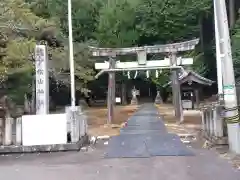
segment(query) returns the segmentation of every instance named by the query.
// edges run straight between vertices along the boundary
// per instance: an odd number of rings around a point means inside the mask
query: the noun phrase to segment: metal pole
[[[216,13],[219,36],[220,44],[220,51],[223,64],[222,69],[223,67],[223,91],[224,95],[225,115],[225,119],[227,123],[228,135],[228,141],[230,150],[234,152],[239,154],[240,152],[240,139],[239,116],[237,106],[236,90],[235,83],[235,79],[233,65],[231,48],[230,41],[228,22],[226,10],[226,5],[225,0],[213,0],[215,1],[216,9]]]
[[[69,39],[69,58],[70,70],[70,74],[71,90],[71,107],[75,108],[75,102],[76,104],[75,97],[75,78],[74,67],[74,63],[73,46],[73,42],[72,25],[72,13],[71,0],[68,0],[68,23]]]
[[[108,118],[107,123],[110,124],[112,123],[114,114],[114,105],[115,89],[114,91],[115,85],[115,72],[109,72],[108,75],[109,73],[108,86],[108,97],[107,101],[108,111]],[[115,65],[115,61],[114,57],[110,57],[109,60],[109,69],[113,69]]]
[[[214,22],[215,28],[215,34],[216,50],[216,57],[217,71],[217,75],[218,91],[218,97],[220,97],[223,93],[223,82],[222,65],[222,61],[220,55],[220,48],[219,44],[220,46],[218,27],[217,21],[216,4],[214,0],[214,14],[215,24]]]

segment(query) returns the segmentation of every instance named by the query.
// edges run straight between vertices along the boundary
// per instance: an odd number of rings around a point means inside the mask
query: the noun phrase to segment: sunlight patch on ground
[[[114,136],[119,135],[120,128],[124,126],[124,124],[127,120],[138,108],[138,106],[132,106],[128,105],[130,106],[116,106],[116,107],[114,111],[114,118],[112,124],[108,125],[107,122],[107,112],[108,112],[106,107],[96,108],[88,108],[86,111],[88,119],[89,128],[88,131],[91,137],[92,136],[105,136],[103,135]]]

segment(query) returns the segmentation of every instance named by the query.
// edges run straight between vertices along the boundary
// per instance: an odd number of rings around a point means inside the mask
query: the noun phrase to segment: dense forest
[[[200,37],[200,43],[195,50],[183,55],[194,57],[194,62],[193,69],[197,72],[206,77],[216,80],[216,69],[213,14],[213,5],[212,0],[72,0],[73,37],[74,41],[74,56],[76,67],[76,82],[77,90],[87,87],[88,83],[94,80],[95,73],[93,64],[99,59],[93,59],[89,54],[87,47],[89,45],[101,47],[125,47],[160,44],[185,40],[190,40],[196,37]],[[68,42],[68,32],[67,1],[57,0],[1,0],[0,5],[0,66],[1,96],[7,94],[18,103],[22,103],[25,92],[31,94],[34,83],[34,48],[37,43],[48,43],[50,65],[49,69],[52,81],[51,91],[53,92],[62,85],[67,87],[69,83]],[[236,77],[240,77],[240,18],[238,21],[238,10],[240,3],[233,0],[229,0],[228,4],[230,25],[235,71]],[[165,79],[164,74],[157,79],[150,79],[160,85]]]

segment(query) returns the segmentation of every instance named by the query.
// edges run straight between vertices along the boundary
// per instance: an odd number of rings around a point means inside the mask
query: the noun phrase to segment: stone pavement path
[[[240,172],[232,168],[225,160],[221,159],[212,151],[201,149],[192,149],[196,156],[167,157],[165,156],[145,158],[126,158],[104,159],[104,153],[107,147],[100,141],[97,145],[85,152],[64,152],[58,153],[18,155],[0,156],[0,179],[7,180],[86,180],[120,180],[124,179],[133,180],[161,180],[159,179],[168,180],[240,180]]]
[[[150,104],[145,104],[135,113],[127,120],[127,125],[120,130],[120,135],[113,137],[110,139],[106,153],[106,158],[137,158],[141,157],[162,156],[190,156],[194,154],[182,143],[180,138],[176,134],[168,133],[166,128],[162,119],[159,115],[157,108]]]

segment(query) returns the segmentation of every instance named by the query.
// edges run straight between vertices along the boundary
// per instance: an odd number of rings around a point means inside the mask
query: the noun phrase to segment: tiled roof
[[[206,82],[203,84],[207,83],[205,84],[211,85],[215,82],[211,80],[206,78],[191,70],[183,70],[185,71],[181,71],[179,77],[179,81],[185,80],[183,79],[186,78],[192,75],[193,76],[196,78],[198,78],[200,80]],[[171,84],[173,82],[171,81],[170,81],[163,86],[164,87],[165,87]]]

